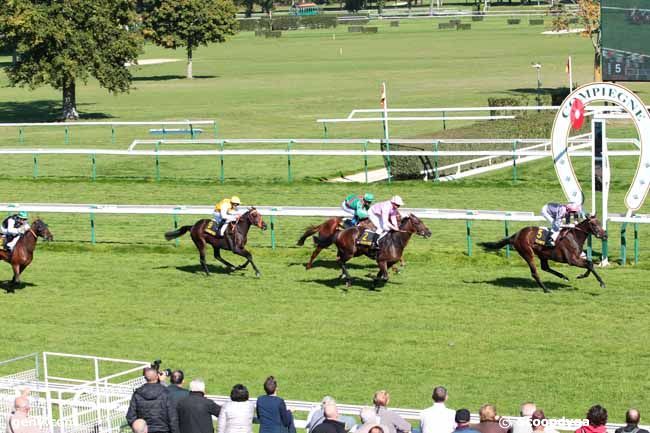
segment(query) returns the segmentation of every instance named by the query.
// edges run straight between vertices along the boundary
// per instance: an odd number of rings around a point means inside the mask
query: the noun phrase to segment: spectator
[[[126,417],[130,427],[139,417],[147,423],[149,433],[178,433],[178,423],[176,411],[169,397],[168,389],[160,383],[158,373],[154,368],[148,367],[144,369],[144,375],[147,382],[136,390],[133,394]]]
[[[363,407],[360,411],[360,417],[362,424],[358,425],[354,433],[373,433],[371,432],[378,433],[375,430],[379,429],[379,433],[386,433],[388,432],[388,428],[380,424],[380,420],[374,409],[370,407]]]
[[[176,370],[171,373],[170,379],[170,384],[167,388],[169,392],[170,399],[175,407],[177,407],[178,402],[185,397],[189,396],[189,391],[182,387],[184,380],[184,374],[182,370]]]
[[[547,420],[543,411],[541,410],[535,410],[530,417],[530,423],[532,427],[532,432],[537,433],[559,433],[558,431],[550,427],[547,427]]]
[[[409,433],[411,430],[411,425],[397,414],[394,412],[387,409],[387,407],[390,401],[390,396],[388,392],[384,390],[380,390],[375,393],[373,400],[375,406],[375,410],[380,419],[381,424],[386,426],[390,432],[387,433]]]
[[[589,425],[578,428],[575,432],[578,433],[606,433],[606,424],[608,419],[608,415],[607,410],[603,407],[599,405],[593,405],[588,411],[586,417],[589,422]]]
[[[456,413],[455,411],[446,407],[445,403],[449,397],[447,391],[442,385],[434,388],[432,395],[433,405],[421,412],[420,419],[420,425],[422,433],[452,433],[456,427],[455,417]]]
[[[324,409],[325,405],[330,404],[336,405],[336,402],[333,397],[329,396],[324,396],[321,402],[321,405],[314,408],[309,413],[307,418],[307,422],[305,427],[306,433],[308,433],[313,429],[320,424],[325,420]]]
[[[249,401],[249,393],[246,387],[241,384],[236,384],[231,391],[230,397],[231,401],[227,402],[221,409],[218,420],[218,433],[252,433],[252,424],[255,408],[253,403]]]
[[[520,418],[515,421],[512,427],[512,433],[531,433],[533,429],[532,430],[531,423],[531,418],[533,414],[537,409],[535,404],[531,402],[526,402],[521,405],[520,410]]]
[[[133,433],[148,433],[148,427],[146,421],[142,419],[136,419],[131,426],[132,428]]]
[[[317,426],[311,431],[314,433],[345,433],[345,424],[339,421],[338,420],[339,416],[337,406],[331,403],[327,403],[323,408],[324,412],[325,420]]]
[[[212,417],[219,417],[221,407],[213,401],[204,396],[205,390],[205,384],[203,380],[199,379],[194,379],[190,384],[190,389],[187,396],[179,400],[176,407],[178,415],[180,433],[214,433],[213,421]],[[172,380],[174,376],[172,373]]]
[[[480,422],[472,426],[475,430],[477,430],[481,433],[508,433],[509,429],[506,428],[499,425],[498,419],[495,406],[490,404],[484,404],[479,410],[479,414]]]
[[[363,425],[354,433],[388,433],[388,431],[387,427],[380,424],[366,424],[368,425]]]
[[[30,405],[28,397],[24,394],[14,399],[14,411],[7,420],[6,431],[8,433],[41,433],[41,429],[37,420],[29,416]]]
[[[293,426],[293,418],[291,414],[287,409],[284,400],[277,396],[277,382],[273,376],[269,376],[264,383],[264,389],[266,394],[257,398],[256,410],[260,425],[259,433],[288,433],[291,426]]]
[[[478,433],[478,431],[474,429],[470,426],[470,413],[468,409],[460,409],[455,412],[454,421],[457,426],[453,433]]]
[[[626,426],[616,429],[615,433],[648,433],[648,431],[644,429],[639,429],[638,425],[640,421],[640,414],[637,409],[631,408],[626,413]]]

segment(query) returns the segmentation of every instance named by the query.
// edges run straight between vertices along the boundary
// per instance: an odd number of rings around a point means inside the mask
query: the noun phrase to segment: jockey
[[[576,202],[571,202],[567,204],[553,203],[548,203],[544,205],[541,211],[542,216],[551,224],[551,234],[547,240],[547,246],[552,247],[554,246],[561,228],[574,226],[570,222],[573,215],[576,219],[582,212],[582,207],[580,203]],[[564,223],[561,221],[564,217]]]
[[[238,196],[233,196],[230,198],[225,198],[216,204],[213,214],[215,222],[220,225],[220,234],[223,238],[226,228],[230,222],[236,221],[238,217],[237,209],[240,204],[240,200]]]
[[[27,232],[30,228],[28,221],[28,215],[26,211],[21,211],[16,214],[7,217],[2,223],[0,227],[0,232],[5,236],[6,244],[6,248],[8,251],[12,251],[21,235]]]
[[[376,232],[379,236],[377,244],[390,230],[399,231],[399,225],[398,221],[399,211],[399,207],[404,204],[402,198],[398,195],[394,195],[389,201],[379,202],[372,206],[369,210],[368,216],[370,220],[376,227]]]
[[[374,199],[374,195],[370,193],[366,193],[362,196],[353,194],[348,195],[341,204],[341,209],[352,216],[351,220],[352,225],[357,225],[360,220],[368,218],[368,211]]]

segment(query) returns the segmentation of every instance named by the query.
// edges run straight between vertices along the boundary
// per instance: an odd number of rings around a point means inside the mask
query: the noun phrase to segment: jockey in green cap
[[[30,227],[27,221],[28,215],[26,211],[21,211],[16,214],[7,217],[2,223],[0,227],[0,232],[5,238],[5,246],[7,250],[12,251],[20,236],[28,231]]]
[[[370,193],[366,193],[363,195],[349,194],[341,204],[341,208],[352,217],[350,221],[350,225],[354,226],[358,224],[360,220],[368,218],[368,210],[374,200],[374,195]]]

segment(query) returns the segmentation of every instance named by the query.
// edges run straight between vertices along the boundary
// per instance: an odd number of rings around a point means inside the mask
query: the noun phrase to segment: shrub
[[[243,19],[238,19],[238,20],[240,31],[254,31],[258,29],[258,21],[260,20],[253,18],[245,18]]]
[[[482,16],[472,16],[472,21],[474,22],[483,21],[484,17]]]
[[[361,33],[363,30],[363,26],[348,26],[348,32],[353,33]]]
[[[529,21],[529,25],[544,25],[544,19],[530,19]]]
[[[319,28],[333,28],[337,26],[338,20],[335,15],[317,15],[315,16],[306,16],[300,18],[300,25],[305,27],[314,29]]]
[[[390,24],[391,27],[399,27],[400,23],[399,21],[391,21]]]
[[[467,23],[468,24],[460,24],[457,26],[457,30],[471,30],[471,24]]]
[[[508,25],[516,25],[520,24],[521,20],[519,19],[508,19],[507,22]]]
[[[378,27],[362,27],[362,33],[378,33]]]
[[[298,29],[300,25],[299,22],[300,20],[298,16],[282,15],[273,18],[271,23],[273,30],[287,30]]]

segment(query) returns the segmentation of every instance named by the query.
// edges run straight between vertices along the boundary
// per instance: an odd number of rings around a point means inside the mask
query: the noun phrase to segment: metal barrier
[[[214,206],[182,205],[167,205],[61,204],[0,203],[0,211],[14,212],[21,210],[43,213],[61,213],[88,214],[90,219],[90,237],[92,245],[96,243],[96,235],[95,214],[128,214],[171,215],[174,228],[178,228],[178,215],[211,216]],[[504,221],[504,233],[506,237],[510,235],[510,223],[515,222],[533,222],[546,221],[543,217],[531,212],[453,209],[401,208],[403,214],[414,213],[421,219],[466,221],[467,256],[473,255],[472,220]],[[270,217],[270,240],[272,249],[276,249],[276,233],[278,217],[344,217],[348,215],[339,208],[319,207],[263,206],[255,206],[262,215]],[[621,260],[626,261],[626,231],[627,223],[634,223],[634,264],[638,263],[639,251],[638,224],[650,224],[650,215],[628,216],[624,214],[610,214],[608,221],[622,223],[621,234]],[[510,257],[510,250],[506,248],[506,256]]]

